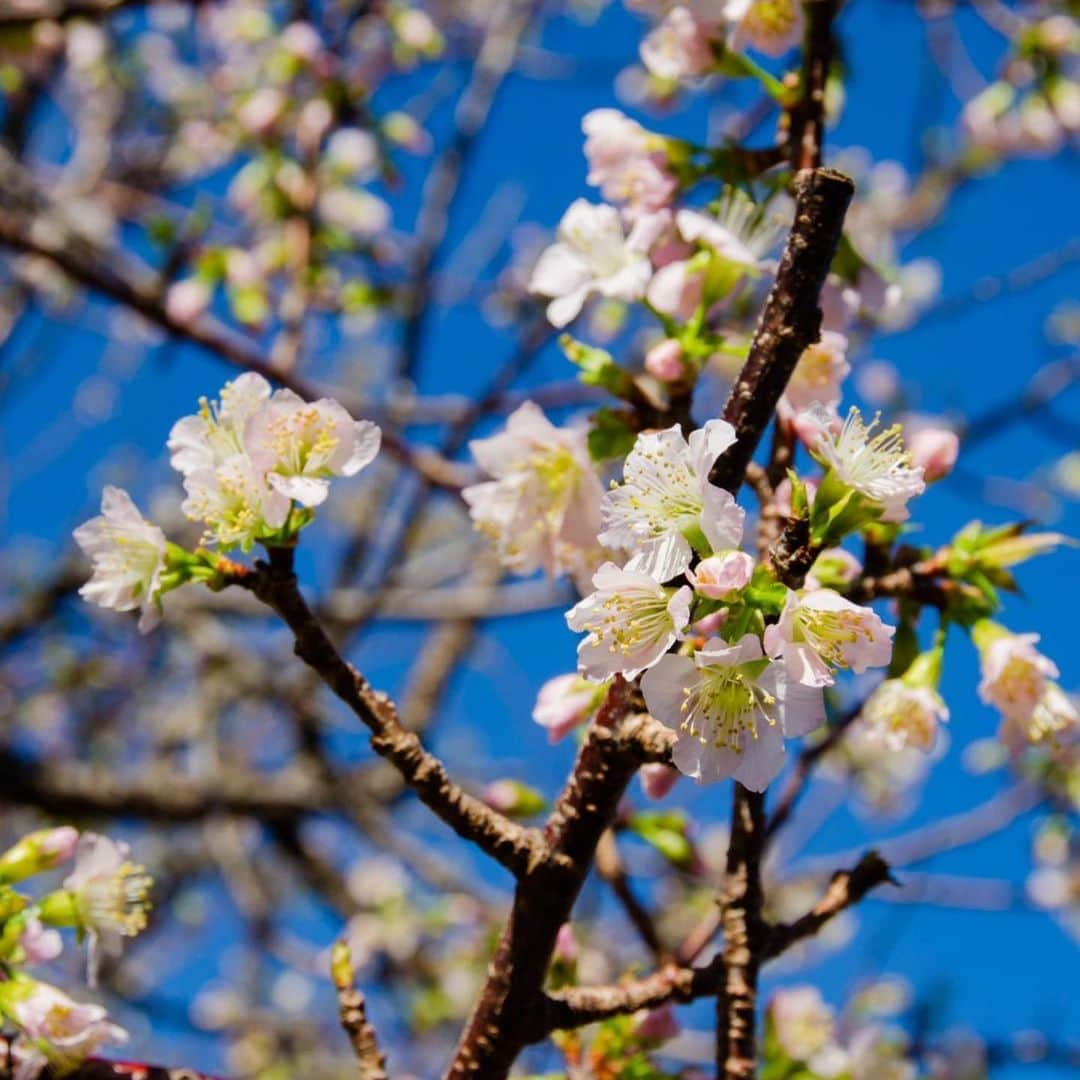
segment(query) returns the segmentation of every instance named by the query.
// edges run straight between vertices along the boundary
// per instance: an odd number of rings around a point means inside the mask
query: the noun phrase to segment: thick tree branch
[[[819,339],[821,316],[817,301],[839,242],[843,220],[854,191],[851,179],[831,169],[799,172],[795,180],[796,201],[793,224],[774,284],[753,337],[747,361],[734,384],[723,415],[734,427],[739,440],[715,462],[710,475],[711,482],[730,491],[737,490],[795,366],[805,348]]]
[[[796,200],[794,220],[776,278],[755,333],[746,362],[728,398],[723,415],[734,427],[739,439],[712,467],[710,482],[735,493],[743,481],[754,452],[803,350],[820,338],[821,312],[817,302],[840,238],[844,217],[854,189],[849,178],[828,169],[799,172],[795,181]],[[725,971],[723,989],[717,1000],[717,1071],[728,1080],[744,1080],[756,1071],[756,1010],[758,973],[763,956],[766,927],[762,915],[761,861],[766,835],[764,796],[735,783],[732,820],[722,905]]]
[[[488,980],[462,1037],[447,1075],[455,1080],[468,1077],[498,1080],[508,1075],[512,1063],[525,1046],[540,1039],[549,1031],[544,1015],[542,989],[559,930],[568,919],[604,830],[610,825],[623,792],[642,760],[639,745],[626,727],[641,707],[634,687],[616,677],[581,749],[569,780],[545,826],[545,838],[559,862],[552,860],[540,864],[518,884],[511,912],[490,967]]]

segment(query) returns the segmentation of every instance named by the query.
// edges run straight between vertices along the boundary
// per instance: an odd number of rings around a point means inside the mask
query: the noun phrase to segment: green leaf
[[[603,462],[626,456],[632,448],[636,439],[636,433],[627,414],[604,406],[593,416],[593,426],[588,435],[588,446],[590,454],[594,461]]]

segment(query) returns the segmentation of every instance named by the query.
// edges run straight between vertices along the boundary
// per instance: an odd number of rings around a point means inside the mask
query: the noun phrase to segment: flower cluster
[[[768,1006],[765,1054],[767,1059],[783,1069],[783,1075],[799,1073],[829,1080],[842,1077],[851,1080],[914,1080],[919,1070],[910,1055],[907,1036],[901,1031],[860,1014],[857,1008],[840,1019],[815,987],[805,985],[781,989],[774,994]]]
[[[64,946],[59,929],[71,928],[88,941],[88,980],[95,985],[100,950],[118,956],[125,938],[136,935],[146,927],[151,880],[140,866],[130,863],[128,845],[91,833],[79,834],[74,828],[63,826],[28,834],[0,856],[0,1014],[17,1032],[11,1048],[16,1080],[33,1080],[48,1068],[59,1074],[72,1070],[103,1044],[126,1042],[127,1032],[109,1020],[103,1006],[77,1002],[27,970],[59,957]],[[23,891],[24,883],[73,862],[60,887],[34,898]]]
[[[331,478],[353,476],[372,461],[380,448],[380,428],[368,421],[357,421],[333,398],[307,402],[288,389],[273,391],[265,377],[247,372],[223,387],[218,401],[201,400],[199,411],[176,422],[167,438],[171,464],[183,478],[185,516],[206,526],[202,542],[224,552],[236,547],[247,553],[257,541],[267,545],[291,543],[327,497]],[[93,564],[93,575],[79,593],[96,605],[122,612],[141,608],[140,629],[146,633],[160,620],[162,595],[190,580],[213,582],[218,572],[217,555],[203,547],[193,553],[168,541],[161,529],[144,519],[125,490],[105,487],[99,515],[75,529],[74,539]]]

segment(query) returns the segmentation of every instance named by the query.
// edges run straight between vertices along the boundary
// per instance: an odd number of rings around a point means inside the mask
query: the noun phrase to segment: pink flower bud
[[[564,923],[558,931],[554,951],[554,960],[566,963],[572,963],[576,961],[578,954],[577,944],[570,923]]]
[[[662,763],[650,763],[643,766],[640,771],[640,777],[643,790],[647,797],[654,800],[659,800],[665,797],[673,787],[680,775],[678,770]]]
[[[652,1042],[662,1042],[679,1034],[680,1026],[675,1016],[673,1006],[669,1004],[650,1010],[646,1015],[637,1025],[637,1035],[642,1039]]]
[[[504,814],[511,812],[517,803],[517,789],[512,781],[504,779],[494,781],[488,784],[484,789],[481,796],[482,801],[492,809]]]
[[[646,355],[644,365],[646,371],[656,378],[664,382],[676,382],[684,375],[684,367],[682,361],[682,348],[678,341],[671,339],[664,339],[649,349]]]
[[[713,599],[719,599],[731,592],[743,588],[749,581],[753,573],[753,558],[746,553],[734,549],[702,560],[694,571],[687,571],[687,577],[700,595]]]
[[[547,729],[550,743],[558,742],[590,717],[598,704],[598,687],[573,674],[555,676],[546,682],[540,690],[532,714],[534,721]]]
[[[181,325],[189,325],[205,312],[211,300],[211,293],[207,284],[195,278],[189,278],[174,283],[168,290],[165,300],[165,310],[170,319]]]
[[[77,829],[71,826],[61,826],[43,831],[37,835],[37,842],[41,851],[55,860],[54,865],[65,862],[72,858],[76,850],[79,838],[79,833]]]
[[[912,464],[923,468],[925,481],[930,482],[946,477],[952,470],[958,458],[959,440],[957,434],[949,429],[936,427],[926,427],[915,432],[910,438],[908,443]]]

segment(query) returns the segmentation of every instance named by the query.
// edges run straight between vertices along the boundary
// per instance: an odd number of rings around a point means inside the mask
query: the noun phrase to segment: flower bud
[[[14,883],[29,877],[55,868],[70,859],[74,853],[78,840],[78,831],[69,825],[30,833],[0,856],[0,883]]]

